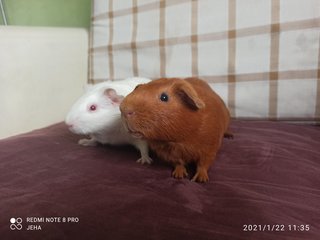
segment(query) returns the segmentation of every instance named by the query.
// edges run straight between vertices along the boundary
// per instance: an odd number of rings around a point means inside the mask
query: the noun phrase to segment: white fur
[[[86,92],[76,101],[67,115],[65,121],[71,131],[76,134],[89,135],[91,139],[80,139],[78,143],[85,146],[95,146],[98,142],[104,144],[110,144],[114,145],[129,144],[133,145],[140,150],[141,158],[136,161],[143,164],[146,163],[150,164],[152,161],[148,154],[148,147],[146,141],[132,137],[123,126],[121,118],[121,113],[119,109],[119,103],[115,103],[103,93],[106,89],[110,88],[115,90],[117,94],[124,97],[130,93],[139,84],[147,83],[151,79],[135,77],[136,78],[129,78],[119,81],[108,81],[94,85],[90,85],[86,88]],[[90,111],[90,106],[94,104],[97,108],[96,111]]]

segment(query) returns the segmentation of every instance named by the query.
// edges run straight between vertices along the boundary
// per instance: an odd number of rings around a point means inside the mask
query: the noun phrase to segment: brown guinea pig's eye
[[[164,102],[168,102],[169,98],[167,94],[166,93],[162,93],[160,96],[160,100]]]

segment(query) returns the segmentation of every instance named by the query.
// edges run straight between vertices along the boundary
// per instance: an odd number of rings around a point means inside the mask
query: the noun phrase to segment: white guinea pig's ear
[[[190,84],[186,82],[179,82],[181,83],[177,83],[173,86],[174,88],[174,92],[182,101],[185,105],[194,110],[197,110],[205,107],[205,103],[201,100],[196,92]]]
[[[109,88],[104,91],[104,95],[108,97],[114,104],[119,105],[120,105],[120,104],[124,98],[122,95],[118,95],[116,91],[114,89],[110,88]]]

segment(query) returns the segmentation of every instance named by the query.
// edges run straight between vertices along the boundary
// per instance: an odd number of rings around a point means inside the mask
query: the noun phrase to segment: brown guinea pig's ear
[[[120,104],[124,98],[123,96],[117,94],[117,93],[114,89],[110,88],[109,88],[104,91],[104,95],[108,97],[114,104],[120,105]]]
[[[178,83],[174,85],[174,91],[177,95],[182,101],[184,103],[189,107],[194,110],[197,110],[205,107],[205,103],[201,100],[196,92],[191,85],[185,82],[181,83]]]
[[[135,90],[139,87],[143,85],[144,84],[139,84],[133,89]]]

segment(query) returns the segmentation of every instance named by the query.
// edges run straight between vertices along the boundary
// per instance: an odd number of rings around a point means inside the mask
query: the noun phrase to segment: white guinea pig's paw
[[[135,162],[139,163],[143,165],[146,164],[150,164],[154,161],[149,157],[142,157]]]
[[[88,146],[97,146],[97,142],[93,139],[89,139],[83,138],[85,139],[80,139],[78,142],[79,145]]]

